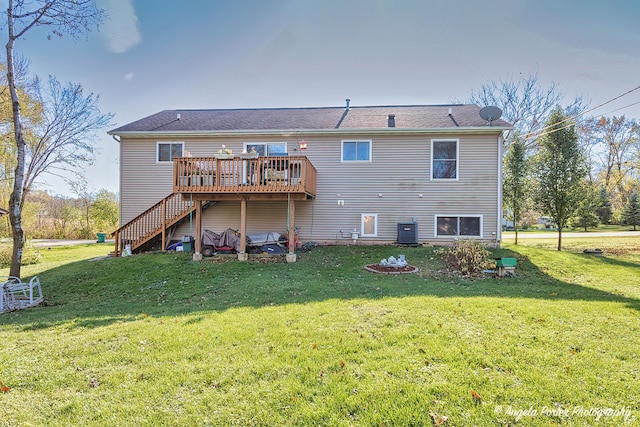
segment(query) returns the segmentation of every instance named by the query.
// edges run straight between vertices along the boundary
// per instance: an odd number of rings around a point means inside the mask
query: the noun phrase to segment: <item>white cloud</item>
[[[133,0],[97,0],[98,6],[106,9],[106,16],[103,22],[100,33],[102,34],[107,50],[114,53],[123,53],[140,43],[142,38],[138,28],[138,20],[133,5]]]
[[[124,79],[124,80],[128,81],[132,81],[134,77],[134,73],[133,72],[129,72],[125,74]]]

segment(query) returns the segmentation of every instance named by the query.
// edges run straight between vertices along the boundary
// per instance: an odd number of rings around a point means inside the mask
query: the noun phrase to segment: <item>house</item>
[[[219,232],[229,228],[237,229],[242,234],[274,231],[298,235],[298,240],[330,244],[385,244],[400,240],[404,243],[447,243],[460,238],[476,238],[488,243],[499,244],[501,237],[501,167],[503,132],[512,128],[503,120],[488,122],[479,116],[480,107],[468,104],[385,106],[350,106],[348,99],[345,107],[252,109],[166,110],[110,131],[120,144],[120,227],[115,233],[117,254],[128,244],[133,251],[167,246],[171,240],[193,235],[197,254],[200,248],[201,229],[210,229]],[[239,259],[246,259],[246,247],[242,238]],[[294,260],[293,246],[287,259]]]

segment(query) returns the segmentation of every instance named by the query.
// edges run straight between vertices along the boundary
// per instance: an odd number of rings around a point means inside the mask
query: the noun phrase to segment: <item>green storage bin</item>
[[[106,233],[97,233],[97,243],[105,243],[106,237]]]
[[[182,247],[184,252],[191,252],[193,251],[195,246],[194,243],[194,238],[191,236],[183,236],[182,241]]]
[[[517,263],[517,259],[515,258],[503,258],[496,260],[497,266],[498,267],[516,267]]]

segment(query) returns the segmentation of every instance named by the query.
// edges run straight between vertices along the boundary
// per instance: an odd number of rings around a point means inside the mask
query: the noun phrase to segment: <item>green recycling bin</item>
[[[182,241],[182,247],[184,252],[192,252],[194,249],[194,238],[191,236],[183,236]]]
[[[97,243],[105,243],[106,235],[106,233],[97,233]]]

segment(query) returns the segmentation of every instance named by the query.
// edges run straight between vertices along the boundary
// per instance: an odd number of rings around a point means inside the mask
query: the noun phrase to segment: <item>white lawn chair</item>
[[[35,276],[28,282],[23,282],[18,278],[10,275],[5,282],[1,284],[0,295],[0,312],[16,310],[34,306],[37,305],[43,301],[43,296],[39,276]]]

